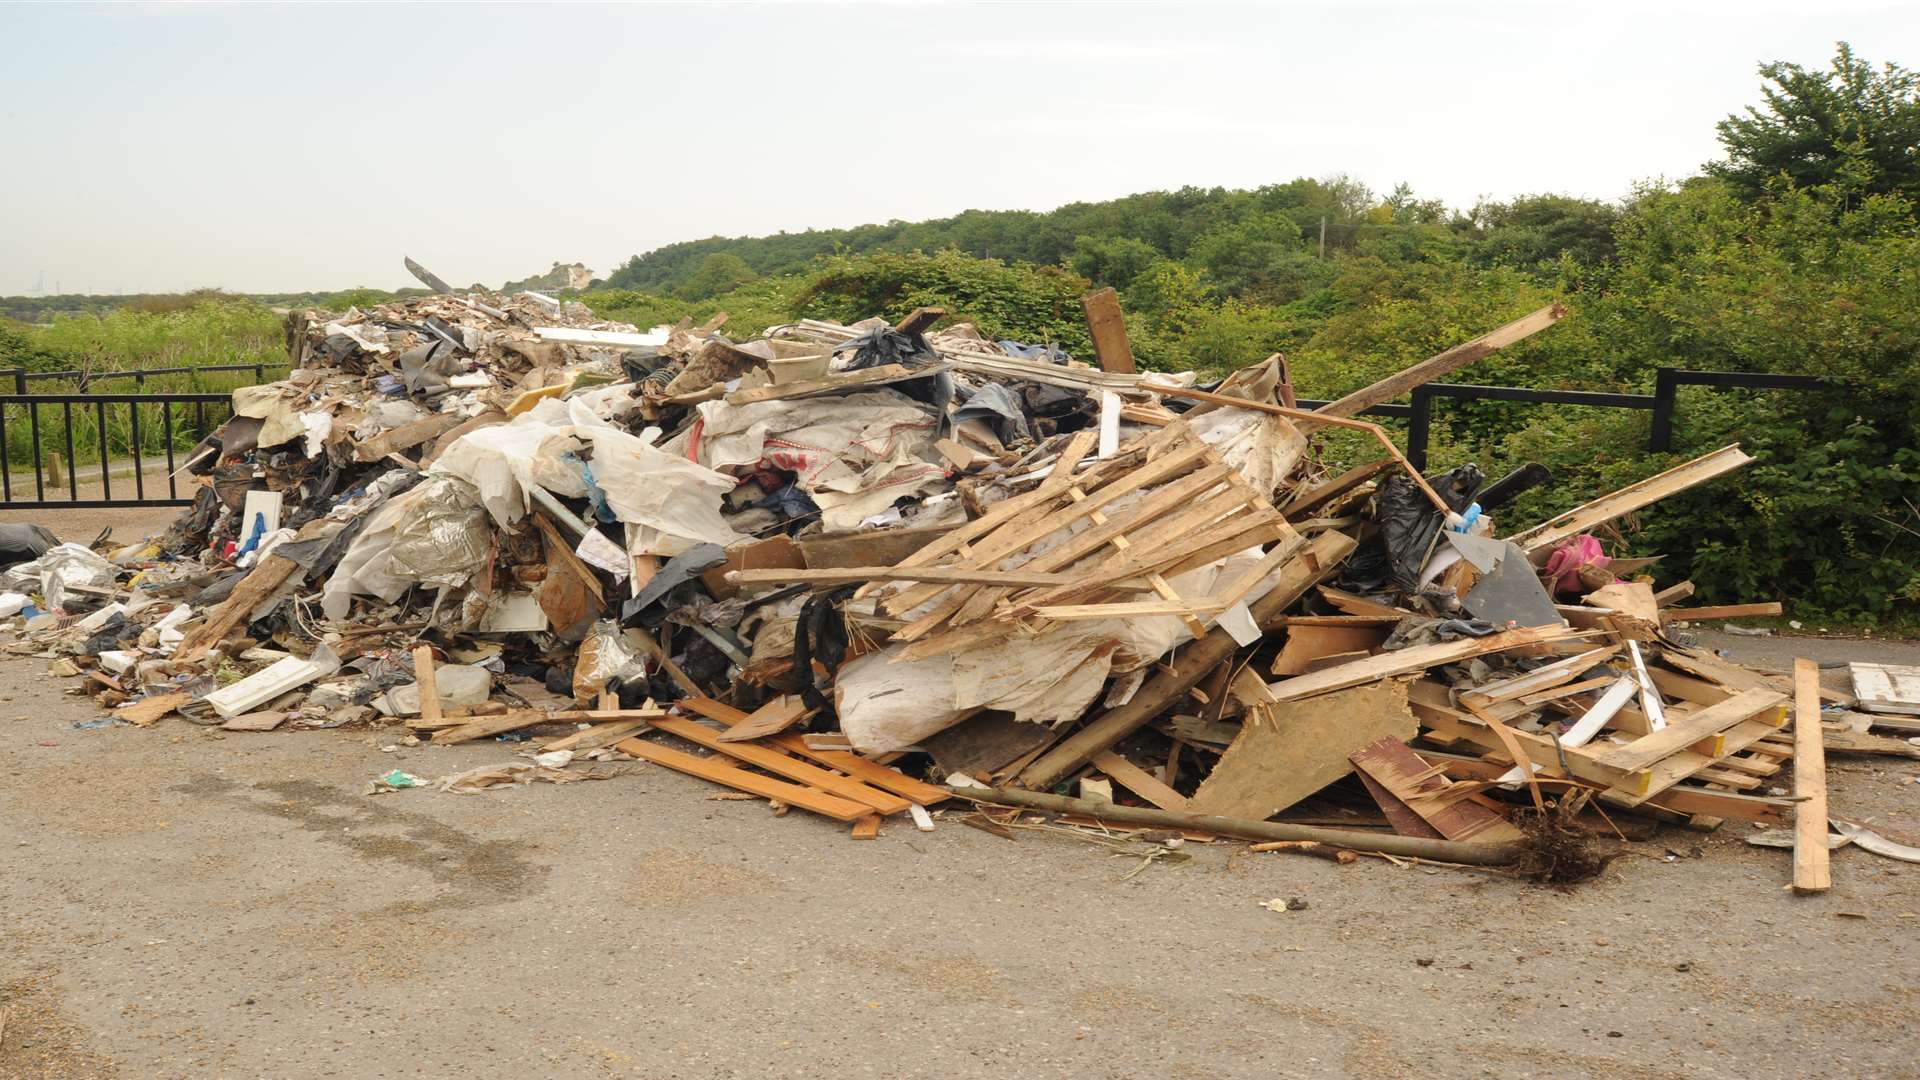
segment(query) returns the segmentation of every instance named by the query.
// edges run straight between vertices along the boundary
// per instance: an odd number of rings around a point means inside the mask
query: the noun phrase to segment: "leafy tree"
[[[1160,258],[1160,252],[1151,244],[1129,236],[1094,237],[1083,235],[1075,238],[1074,249],[1069,265],[1077,273],[1095,283],[1125,289],[1144,271]]]
[[[1764,104],[1727,117],[1716,126],[1728,159],[1708,164],[1706,171],[1729,181],[1745,197],[1752,199],[1783,174],[1795,186],[1836,185],[1861,194],[1900,194],[1920,200],[1920,75],[1889,62],[1877,71],[1845,42],[1838,43],[1830,71],[1811,70],[1786,62],[1763,63],[1758,71],[1771,85],[1762,88]]]
[[[1620,216],[1619,208],[1599,201],[1551,194],[1521,196],[1509,202],[1483,203],[1475,207],[1466,222],[1466,230],[1472,239],[1471,260],[1481,266],[1501,265],[1534,271],[1558,261],[1563,254],[1584,270],[1605,266],[1615,255],[1614,227]]]
[[[1231,294],[1239,294],[1257,282],[1270,268],[1301,248],[1301,231],[1291,218],[1279,213],[1258,212],[1216,227],[1197,239],[1188,253],[1189,260],[1205,269],[1222,290]]]
[[[708,298],[732,291],[754,279],[758,275],[738,256],[728,252],[715,252],[704,257],[699,266],[675,292],[679,297],[696,300]]]

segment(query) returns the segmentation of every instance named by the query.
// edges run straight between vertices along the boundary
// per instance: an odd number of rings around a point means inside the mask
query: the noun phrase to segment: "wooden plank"
[[[1726,701],[1705,707],[1673,722],[1662,729],[1640,737],[1629,743],[1604,750],[1597,756],[1600,763],[1623,770],[1646,768],[1702,740],[1719,734],[1736,725],[1778,708],[1786,696],[1770,690],[1745,690]]]
[[[1569,682],[1576,676],[1606,661],[1618,651],[1618,647],[1609,645],[1587,651],[1540,667],[1516,676],[1496,681],[1462,693],[1461,700],[1482,707],[1520,697],[1541,690]]]
[[[609,746],[645,728],[648,722],[643,719],[629,719],[604,722],[542,744],[539,749],[543,752],[559,750],[573,750],[581,752]]]
[[[1654,598],[1657,606],[1664,607],[1677,603],[1691,596],[1695,590],[1694,584],[1689,580],[1681,582],[1655,593]]]
[[[938,566],[900,567],[895,566],[810,569],[772,568],[735,570],[725,574],[728,582],[739,585],[787,584],[830,585],[852,584],[868,581],[901,581],[952,584],[980,584],[1017,587],[1045,587],[1074,584],[1079,576],[1062,573],[1039,573],[1020,570]],[[1125,587],[1125,583],[1115,583],[1113,587]]]
[[[1107,287],[1085,294],[1082,299],[1083,310],[1100,368],[1104,371],[1123,374],[1136,373],[1136,364],[1131,350],[1117,293],[1113,288]]]
[[[1693,622],[1739,618],[1778,616],[1784,612],[1780,602],[1767,602],[1688,608],[1667,608],[1660,611],[1661,622],[1688,621]]]
[[[1348,756],[1354,767],[1382,786],[1447,839],[1466,840],[1515,841],[1522,839],[1521,831],[1496,812],[1449,791],[1454,785],[1401,741],[1388,736],[1371,742]]]
[[[442,707],[439,697],[432,647],[420,644],[413,651],[414,669],[420,702],[420,719],[425,723],[436,723],[442,719]]]
[[[649,722],[653,728],[739,760],[762,770],[863,805],[882,814],[903,813],[909,804],[908,800],[822,768],[775,748],[759,744],[722,742],[719,731],[686,718],[664,717]]]
[[[1549,549],[1561,541],[1694,486],[1744,466],[1753,460],[1735,443],[1598,498],[1508,538],[1532,555]]]
[[[1382,458],[1347,471],[1327,482],[1296,496],[1282,508],[1283,515],[1291,521],[1303,520],[1317,510],[1351,492],[1395,464],[1392,458]]]
[[[1826,840],[1829,829],[1824,742],[1820,720],[1819,669],[1814,660],[1797,658],[1794,665],[1795,705],[1794,734],[1794,791],[1800,801],[1796,806],[1792,891],[1802,895],[1826,891],[1831,888],[1830,851]]]
[[[1353,615],[1387,617],[1399,619],[1416,613],[1328,586],[1321,586],[1318,591],[1323,599],[1346,614]]]
[[[1418,733],[1418,722],[1408,710],[1406,685],[1393,680],[1372,680],[1310,701],[1249,706],[1266,714],[1250,718],[1188,803],[1192,812],[1262,820],[1295,804],[1353,771],[1348,755],[1380,737],[1408,740]]]
[[[1314,661],[1339,654],[1360,651],[1370,652],[1381,644],[1387,636],[1387,628],[1377,625],[1359,626],[1299,624],[1288,622],[1283,646],[1270,668],[1270,675],[1291,676],[1305,673]]]
[[[263,558],[248,575],[237,584],[225,600],[196,628],[188,632],[177,648],[174,659],[185,662],[199,661],[232,631],[243,624],[254,608],[274,593],[301,568],[297,562],[271,552]],[[305,539],[307,530],[303,529],[299,537]]]
[[[781,695],[758,708],[739,724],[730,727],[719,736],[722,742],[737,742],[754,740],[778,734],[814,715],[816,710],[809,708],[799,695]]]
[[[704,758],[674,750],[634,737],[616,744],[616,748],[632,756],[719,784],[801,808],[834,819],[849,822],[874,814],[871,806],[832,795],[807,787],[742,769],[717,758]]]
[[[1524,645],[1574,636],[1576,632],[1560,627],[1537,627],[1512,630],[1483,637],[1396,650],[1337,667],[1280,680],[1268,686],[1269,691],[1278,701],[1293,701],[1496,652]]]
[[[1188,808],[1188,799],[1122,756],[1109,750],[1092,755],[1091,761],[1094,765],[1139,797],[1161,809],[1183,811]]]
[[[916,308],[894,326],[897,333],[908,334],[922,333],[948,314],[944,307],[934,306],[922,306]]]
[[[1375,405],[1395,400],[1415,388],[1472,364],[1505,347],[1553,325],[1568,315],[1568,308],[1556,302],[1351,393],[1315,411],[1333,417],[1354,417]]]
[[[851,839],[860,840],[878,839],[881,823],[881,816],[877,814],[869,814],[854,821],[850,834]]]
[[[952,797],[945,789],[913,779],[898,771],[848,751],[812,748],[804,739],[814,737],[784,734],[768,739],[769,744],[841,772],[870,785],[892,792],[921,805],[933,805]],[[730,727],[746,721],[749,715],[732,707],[705,697],[691,697],[681,700],[677,704]]]
[[[191,691],[175,691],[152,695],[119,707],[112,713],[115,717],[141,727],[149,726],[184,705],[191,703],[195,699]]]
[[[767,401],[794,399],[833,393],[936,373],[938,368],[911,369],[902,364],[886,364],[824,379],[741,390],[728,394],[725,399],[727,404],[736,406]]]
[[[480,718],[467,723],[433,732],[432,741],[434,745],[451,745],[550,723],[638,719],[650,721],[666,715],[664,710],[565,710],[549,711],[537,710],[513,710]]]
[[[1785,824],[1799,804],[1783,800],[1732,792],[1720,792],[1681,783],[1645,800],[1643,805],[1681,813],[1776,824]]]

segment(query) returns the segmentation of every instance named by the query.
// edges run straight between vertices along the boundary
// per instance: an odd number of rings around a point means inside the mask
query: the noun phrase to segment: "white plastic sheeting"
[[[770,401],[736,405],[716,400],[700,404],[701,423],[668,446],[684,455],[689,447],[700,462],[714,469],[753,468],[762,464],[795,472],[797,487],[809,493],[821,507],[827,531],[851,530],[901,497],[922,494],[939,487],[946,469],[929,459],[938,421],[929,407],[892,390],[879,390],[832,397]]]
[[[835,682],[836,705],[842,728],[858,751],[873,753],[904,749],[982,709],[1006,710],[1020,721],[1057,725],[1079,718],[1099,695],[1106,679],[1144,668],[1193,636],[1177,616],[1066,622],[1038,635],[1006,637],[955,652],[913,661],[896,661],[903,646],[890,646],[847,662]],[[1202,598],[1235,578],[1261,558],[1256,547],[1168,580],[1181,596]],[[1279,570],[1249,593],[1249,603],[1271,590],[1278,581]]]

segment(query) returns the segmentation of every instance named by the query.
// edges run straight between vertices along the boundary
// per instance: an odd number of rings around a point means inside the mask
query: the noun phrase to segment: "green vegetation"
[[[1679,183],[1646,185],[1608,203],[1543,192],[1455,212],[1403,185],[1383,196],[1342,175],[1242,190],[1189,188],[1035,211],[968,211],[945,219],[676,243],[635,257],[580,297],[604,317],[646,326],[729,313],[726,331],[738,339],[798,318],[901,317],[918,305],[940,304],[987,335],[1090,352],[1078,298],[1096,284],[1120,290],[1136,354],[1146,366],[1215,376],[1284,351],[1303,396],[1334,397],[1556,299],[1571,306],[1575,317],[1468,370],[1462,381],[1553,388],[1649,392],[1658,367],[1838,375],[1847,385],[1811,394],[1690,389],[1680,397],[1673,454],[1648,454],[1646,412],[1495,402],[1440,402],[1429,455],[1438,468],[1473,460],[1495,475],[1531,460],[1548,464],[1557,479],[1502,514],[1513,526],[1541,518],[1728,442],[1739,441],[1758,461],[1733,477],[1665,502],[1630,525],[1630,552],[1666,556],[1654,571],[1663,584],[1691,577],[1704,601],[1782,599],[1803,621],[1912,625],[1920,616],[1920,347],[1920,79],[1896,65],[1873,68],[1842,44],[1828,71],[1767,63],[1761,102],[1718,125],[1726,157]],[[274,304],[341,308],[388,298],[372,291],[295,297],[0,300],[0,312],[36,326],[0,322],[0,365],[46,369],[206,364],[282,357]]]
[[[1655,572],[1663,583],[1691,577],[1705,600],[1783,599],[1799,617],[1833,624],[1912,622],[1920,610],[1920,381],[1920,83],[1900,66],[1871,67],[1842,44],[1827,72],[1767,63],[1762,102],[1718,126],[1727,157],[1681,183],[1643,186],[1613,204],[1544,193],[1453,212],[1403,186],[1383,197],[1340,175],[1243,190],[1186,188],[1041,211],[971,211],[940,220],[674,244],[633,258],[582,299],[604,314],[645,325],[728,310],[736,336],[802,317],[901,316],[920,304],[940,304],[990,335],[1089,351],[1076,298],[1094,284],[1120,289],[1137,357],[1153,368],[1219,374],[1285,351],[1302,395],[1331,398],[1559,298],[1575,318],[1478,364],[1461,381],[1553,388],[1650,392],[1658,367],[1838,375],[1849,385],[1811,394],[1690,389],[1680,396],[1674,453],[1648,454],[1646,412],[1494,402],[1443,402],[1436,411],[1430,458],[1439,467],[1475,460],[1491,475],[1537,459],[1557,478],[1504,513],[1512,524],[1535,520],[1729,442],[1740,441],[1758,461],[1734,477],[1665,502],[1634,525],[1632,553],[1665,555]]]

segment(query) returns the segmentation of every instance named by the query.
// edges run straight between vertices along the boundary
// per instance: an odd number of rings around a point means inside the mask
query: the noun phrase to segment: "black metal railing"
[[[232,415],[231,395],[223,393],[189,394],[0,394],[0,502],[8,509],[187,505],[178,476],[180,457]],[[165,473],[149,485],[148,473],[164,462]],[[116,493],[115,473],[124,474]],[[157,494],[163,482],[165,495]]]
[[[1671,449],[1678,387],[1696,385],[1719,389],[1769,389],[1804,391],[1841,386],[1842,381],[1819,376],[1699,371],[1665,368],[1657,369],[1654,394],[1551,390],[1464,384],[1429,383],[1413,389],[1409,405],[1380,405],[1361,414],[1407,418],[1406,456],[1415,469],[1427,469],[1427,452],[1430,439],[1433,401],[1437,397],[1651,410],[1652,414],[1647,450],[1660,453]],[[1302,408],[1317,408],[1325,402],[1302,402]]]
[[[81,392],[92,384],[131,379],[136,387],[144,387],[148,378],[192,374],[238,372],[252,372],[256,382],[264,382],[269,369],[277,372],[287,369],[287,363],[254,362],[250,363],[115,370],[84,370],[34,371],[22,368],[0,368],[0,385],[11,382],[14,395],[32,394],[31,383],[64,380],[74,382]]]

